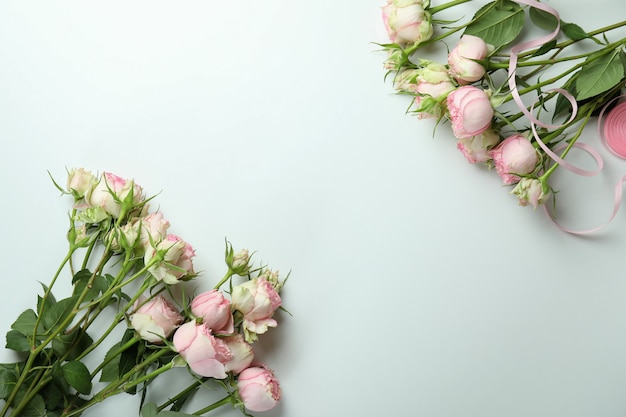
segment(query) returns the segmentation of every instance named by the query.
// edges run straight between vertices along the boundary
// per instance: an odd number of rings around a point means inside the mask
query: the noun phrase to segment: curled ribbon
[[[556,28],[550,33],[539,38],[517,44],[511,48],[508,72],[508,85],[514,101],[518,107],[529,119],[534,138],[547,155],[561,166],[576,174],[586,176],[594,176],[601,172],[604,165],[602,157],[593,147],[580,143],[576,143],[572,146],[582,150],[592,156],[597,165],[597,169],[590,171],[576,167],[562,159],[542,141],[536,129],[537,125],[548,129],[561,127],[574,119],[578,108],[575,98],[567,91],[562,89],[554,89],[549,91],[555,91],[563,95],[570,103],[572,107],[572,114],[569,120],[562,125],[550,125],[540,121],[532,114],[536,101],[528,110],[520,97],[515,78],[517,68],[518,56],[521,51],[540,46],[556,38],[560,30],[560,17],[556,10],[535,0],[512,0],[518,3],[539,9],[555,16],[557,23]],[[619,104],[608,113],[602,129],[602,116],[616,98],[605,105],[600,113],[598,121],[599,127],[599,134],[610,151],[621,158],[626,159],[626,102]],[[623,175],[614,187],[614,197],[613,210],[608,220],[602,225],[586,230],[575,230],[563,227],[556,221],[546,206],[543,207],[551,220],[564,232],[581,235],[593,233],[606,227],[613,219],[619,210],[623,195],[622,187],[626,180],[626,175]],[[562,145],[554,149],[557,153],[568,145]]]

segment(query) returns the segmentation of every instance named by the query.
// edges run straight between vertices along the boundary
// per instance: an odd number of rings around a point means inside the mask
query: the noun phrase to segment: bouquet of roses
[[[271,327],[277,326],[275,313],[282,305],[280,293],[284,283],[277,272],[263,266],[255,266],[247,249],[236,251],[228,241],[225,252],[226,273],[212,290],[196,294],[184,284],[198,276],[193,267],[194,250],[189,243],[168,231],[170,224],[160,211],[151,211],[141,187],[133,181],[108,173],[97,176],[83,169],[74,169],[69,172],[66,189],[56,184],[62,193],[73,196],[67,236],[69,250],[49,284],[42,284],[42,294],[37,297],[36,307],[22,312],[6,334],[6,347],[16,352],[20,359],[13,363],[0,364],[0,397],[3,401],[0,416],[78,416],[91,407],[120,393],[138,394],[141,417],[201,415],[228,403],[248,415],[247,411],[265,411],[274,407],[280,399],[281,391],[272,371],[254,356],[252,344]],[[190,385],[179,392],[167,393],[167,398],[159,403],[146,401],[149,385],[176,367],[188,367]],[[199,390],[214,390],[219,386],[226,392],[223,398],[192,413],[182,411],[186,402]],[[61,300],[52,294],[58,279],[71,279],[72,293]]]
[[[459,21],[439,20],[435,17],[440,12],[471,0],[457,0],[437,6],[431,5],[429,0],[389,0],[382,9],[383,21],[392,42],[381,45],[388,54],[384,64],[388,76],[392,74],[395,90],[412,98],[409,110],[419,118],[435,118],[438,123],[449,123],[458,147],[470,164],[479,163],[494,167],[505,185],[510,185],[520,204],[537,207],[551,199],[555,193],[548,181],[559,165],[581,175],[595,175],[602,169],[602,158],[593,148],[577,142],[590,119],[607,113],[601,133],[612,151],[626,159],[626,148],[622,142],[626,134],[626,108],[623,103],[618,104],[622,89],[626,86],[626,38],[609,40],[607,33],[626,25],[625,21],[587,32],[578,25],[561,20],[556,10],[536,0],[495,0],[480,6],[468,22],[454,26]],[[590,171],[576,167],[564,159],[574,146],[590,153],[598,165],[598,170]],[[447,48],[447,62],[436,62],[428,57],[437,48]],[[445,42],[454,34],[459,35],[451,45]],[[540,37],[532,38],[532,33],[544,33]]]

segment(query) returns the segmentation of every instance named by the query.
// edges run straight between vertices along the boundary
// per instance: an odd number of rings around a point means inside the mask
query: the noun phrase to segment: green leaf
[[[14,368],[9,364],[3,364],[0,368],[0,399],[6,399],[10,394],[14,387],[17,381],[17,374]]]
[[[581,100],[595,96],[610,89],[618,84],[624,76],[624,69],[619,56],[619,51],[615,50],[614,52],[600,57],[583,66],[578,75],[576,82],[576,88],[577,92],[576,99]]]
[[[87,395],[91,392],[92,386],[90,373],[86,366],[81,361],[71,361],[64,364],[61,368],[65,379],[69,385],[76,389],[79,393]]]
[[[63,409],[65,396],[68,393],[62,391],[61,387],[54,383],[49,383],[42,389],[41,393],[45,403],[48,414],[46,414],[46,417],[50,416],[50,410],[59,409],[57,408]]]
[[[529,8],[529,15],[533,23],[540,28],[549,31],[554,31],[559,23],[559,20],[553,15],[540,9],[534,7]]]
[[[41,395],[35,395],[28,403],[28,405],[24,409],[20,415],[20,416],[25,417],[37,417],[46,416],[46,412],[45,403]]]
[[[45,329],[49,330],[64,321],[71,313],[78,298],[78,296],[73,296],[59,301],[52,306],[48,311],[44,312],[42,319],[43,325]]]
[[[551,50],[555,47],[557,43],[556,39],[553,39],[553,40],[544,44],[539,48],[538,48],[536,52],[531,55],[533,56],[539,56],[543,55]]]
[[[569,38],[576,41],[584,39],[589,37],[585,30],[579,26],[573,23],[562,22],[561,31]]]
[[[156,404],[154,403],[146,403],[141,409],[140,416],[143,417],[156,417],[158,413],[158,408]]]
[[[93,339],[81,328],[77,328],[70,333],[57,336],[52,342],[52,348],[55,354],[60,357],[66,355],[66,360],[73,360],[81,354],[86,349],[93,344]]]
[[[467,27],[464,33],[482,38],[487,44],[491,44],[497,49],[510,43],[518,36],[524,25],[524,21],[525,17],[523,9],[517,4],[509,0],[498,0],[484,6],[474,15],[475,21]]]
[[[45,303],[42,302],[44,301],[42,296],[38,296],[38,298],[37,307],[38,311],[42,311],[42,303],[44,309],[50,308],[56,301],[54,295],[50,292],[46,298]],[[49,292],[49,289],[45,284],[40,282],[40,284],[44,291],[44,295],[48,290]]]
[[[17,330],[9,330],[6,335],[6,348],[19,352],[26,352],[30,351],[31,345],[29,339]]]
[[[24,335],[25,336],[33,336],[33,332],[37,321],[37,316],[34,310],[29,309],[21,313],[18,317],[16,321],[12,324],[11,329],[15,330]],[[44,333],[44,330],[40,323],[37,334]]]
[[[182,412],[177,411],[173,411],[165,410],[157,414],[157,417],[195,417],[194,415]]]
[[[93,300],[106,290],[108,287],[106,279],[102,276],[98,275],[94,277],[93,281],[84,298],[84,301],[88,302]],[[76,282],[74,288],[73,295],[77,296],[81,294],[89,283],[89,281],[91,278],[91,273],[87,279],[81,279]]]
[[[75,284],[80,281],[89,281],[89,280],[92,275],[92,274],[88,269],[84,269],[79,271],[73,276],[72,280],[72,284]]]
[[[119,355],[113,356],[113,353],[121,346],[121,342],[118,342],[111,347],[105,356],[104,360],[107,364],[102,368],[101,375],[99,381],[102,382],[111,382],[120,377],[119,367],[119,363],[120,359]]]

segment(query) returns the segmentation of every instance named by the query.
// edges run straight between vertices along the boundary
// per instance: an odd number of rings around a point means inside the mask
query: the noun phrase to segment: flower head
[[[274,313],[281,305],[281,299],[271,282],[264,277],[262,278],[254,278],[244,283],[234,287],[231,295],[232,301],[233,309],[239,312],[243,315],[243,327],[246,341],[251,342],[257,339],[257,334],[265,333],[269,327],[277,327],[277,322],[272,318]]]
[[[487,161],[491,159],[490,149],[497,145],[500,139],[499,135],[494,130],[487,130],[479,135],[458,139],[457,143],[457,147],[463,154],[469,163],[473,164]]]
[[[489,52],[488,45],[484,42],[482,38],[470,35],[463,35],[461,39],[454,49],[448,54],[448,61],[450,68],[450,72],[455,79],[462,85],[479,80],[483,77],[486,71],[484,66],[474,60],[481,60],[485,58]]]
[[[446,100],[449,114],[452,124],[453,134],[460,139],[478,135],[490,128],[494,110],[491,104],[487,93],[483,90],[473,86],[463,86],[449,93]]]
[[[215,290],[211,290],[195,296],[190,305],[192,314],[197,318],[201,318],[203,323],[215,333],[231,333],[234,331],[233,326],[233,318],[231,312],[230,302],[226,299],[222,293]]]
[[[151,265],[148,270],[157,280],[161,280],[167,284],[175,284],[182,280],[192,278],[195,274],[193,267],[192,259],[195,255],[195,252],[190,244],[184,241],[177,236],[170,234],[155,246],[146,251],[143,262],[147,265]]]
[[[520,175],[526,175],[532,173],[535,169],[539,159],[537,151],[527,138],[523,135],[517,134],[507,138],[499,145],[490,152],[492,157],[497,171],[505,184],[514,184],[520,180]]]
[[[162,339],[168,338],[171,334],[178,326],[182,322],[183,318],[171,303],[162,296],[159,294],[146,302],[146,297],[141,297],[135,305],[139,307],[131,314],[130,319],[131,327],[139,334],[141,338],[152,343],[162,343]]]
[[[511,193],[517,196],[521,206],[531,205],[535,209],[541,204],[545,203],[550,198],[552,194],[548,186],[543,182],[538,179],[532,178],[522,178],[514,188]]]
[[[223,339],[214,337],[210,328],[203,324],[197,324],[194,320],[184,324],[178,328],[174,334],[173,343],[176,350],[187,363],[193,372],[201,376],[222,379],[226,378],[226,372],[225,365],[232,359],[232,355],[228,346]]]
[[[433,33],[433,28],[430,14],[425,9],[429,4],[429,0],[388,0],[388,3],[382,9],[383,21],[391,41],[401,45],[413,45],[421,43],[429,39]]]
[[[85,199],[89,207],[102,210],[107,214],[117,219],[122,213],[124,208],[126,214],[132,210],[132,208],[140,204],[144,199],[142,188],[131,180],[125,179],[111,173],[103,173],[98,182],[93,188],[88,189],[85,195]]]
[[[247,409],[251,411],[261,412],[270,410],[276,406],[280,400],[281,392],[279,384],[272,371],[264,366],[246,368],[242,371],[237,381],[239,395]]]

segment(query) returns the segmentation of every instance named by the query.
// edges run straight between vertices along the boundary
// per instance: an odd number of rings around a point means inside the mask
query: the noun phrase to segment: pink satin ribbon
[[[549,91],[555,91],[565,96],[572,106],[572,114],[569,120],[562,125],[549,125],[537,119],[532,112],[537,101],[531,107],[529,111],[524,104],[519,94],[515,78],[519,53],[525,50],[538,47],[556,38],[560,30],[560,17],[556,10],[546,5],[533,0],[512,0],[518,3],[539,9],[554,16],[557,20],[557,27],[549,34],[535,39],[517,44],[511,48],[508,72],[508,84],[514,101],[522,112],[528,117],[534,138],[547,155],[564,168],[579,175],[586,176],[593,176],[598,174],[602,171],[604,164],[602,157],[593,147],[580,143],[576,143],[572,146],[580,149],[592,156],[598,166],[596,170],[584,170],[569,163],[561,158],[542,141],[536,129],[536,125],[549,129],[553,129],[561,127],[574,119],[578,109],[575,98],[564,89],[554,89]],[[610,111],[606,118],[603,129],[598,132],[611,152],[620,157],[626,159],[626,103],[622,103]],[[582,235],[594,233],[606,227],[613,219],[619,210],[622,199],[622,187],[626,180],[625,174],[617,183],[614,189],[614,200],[612,214],[604,224],[590,229],[582,230],[574,230],[561,226],[553,216],[544,204],[544,208],[549,217],[560,230],[573,234]],[[611,101],[601,111],[598,122],[600,127],[604,113]],[[568,144],[563,144],[555,149],[556,152],[565,148]]]

